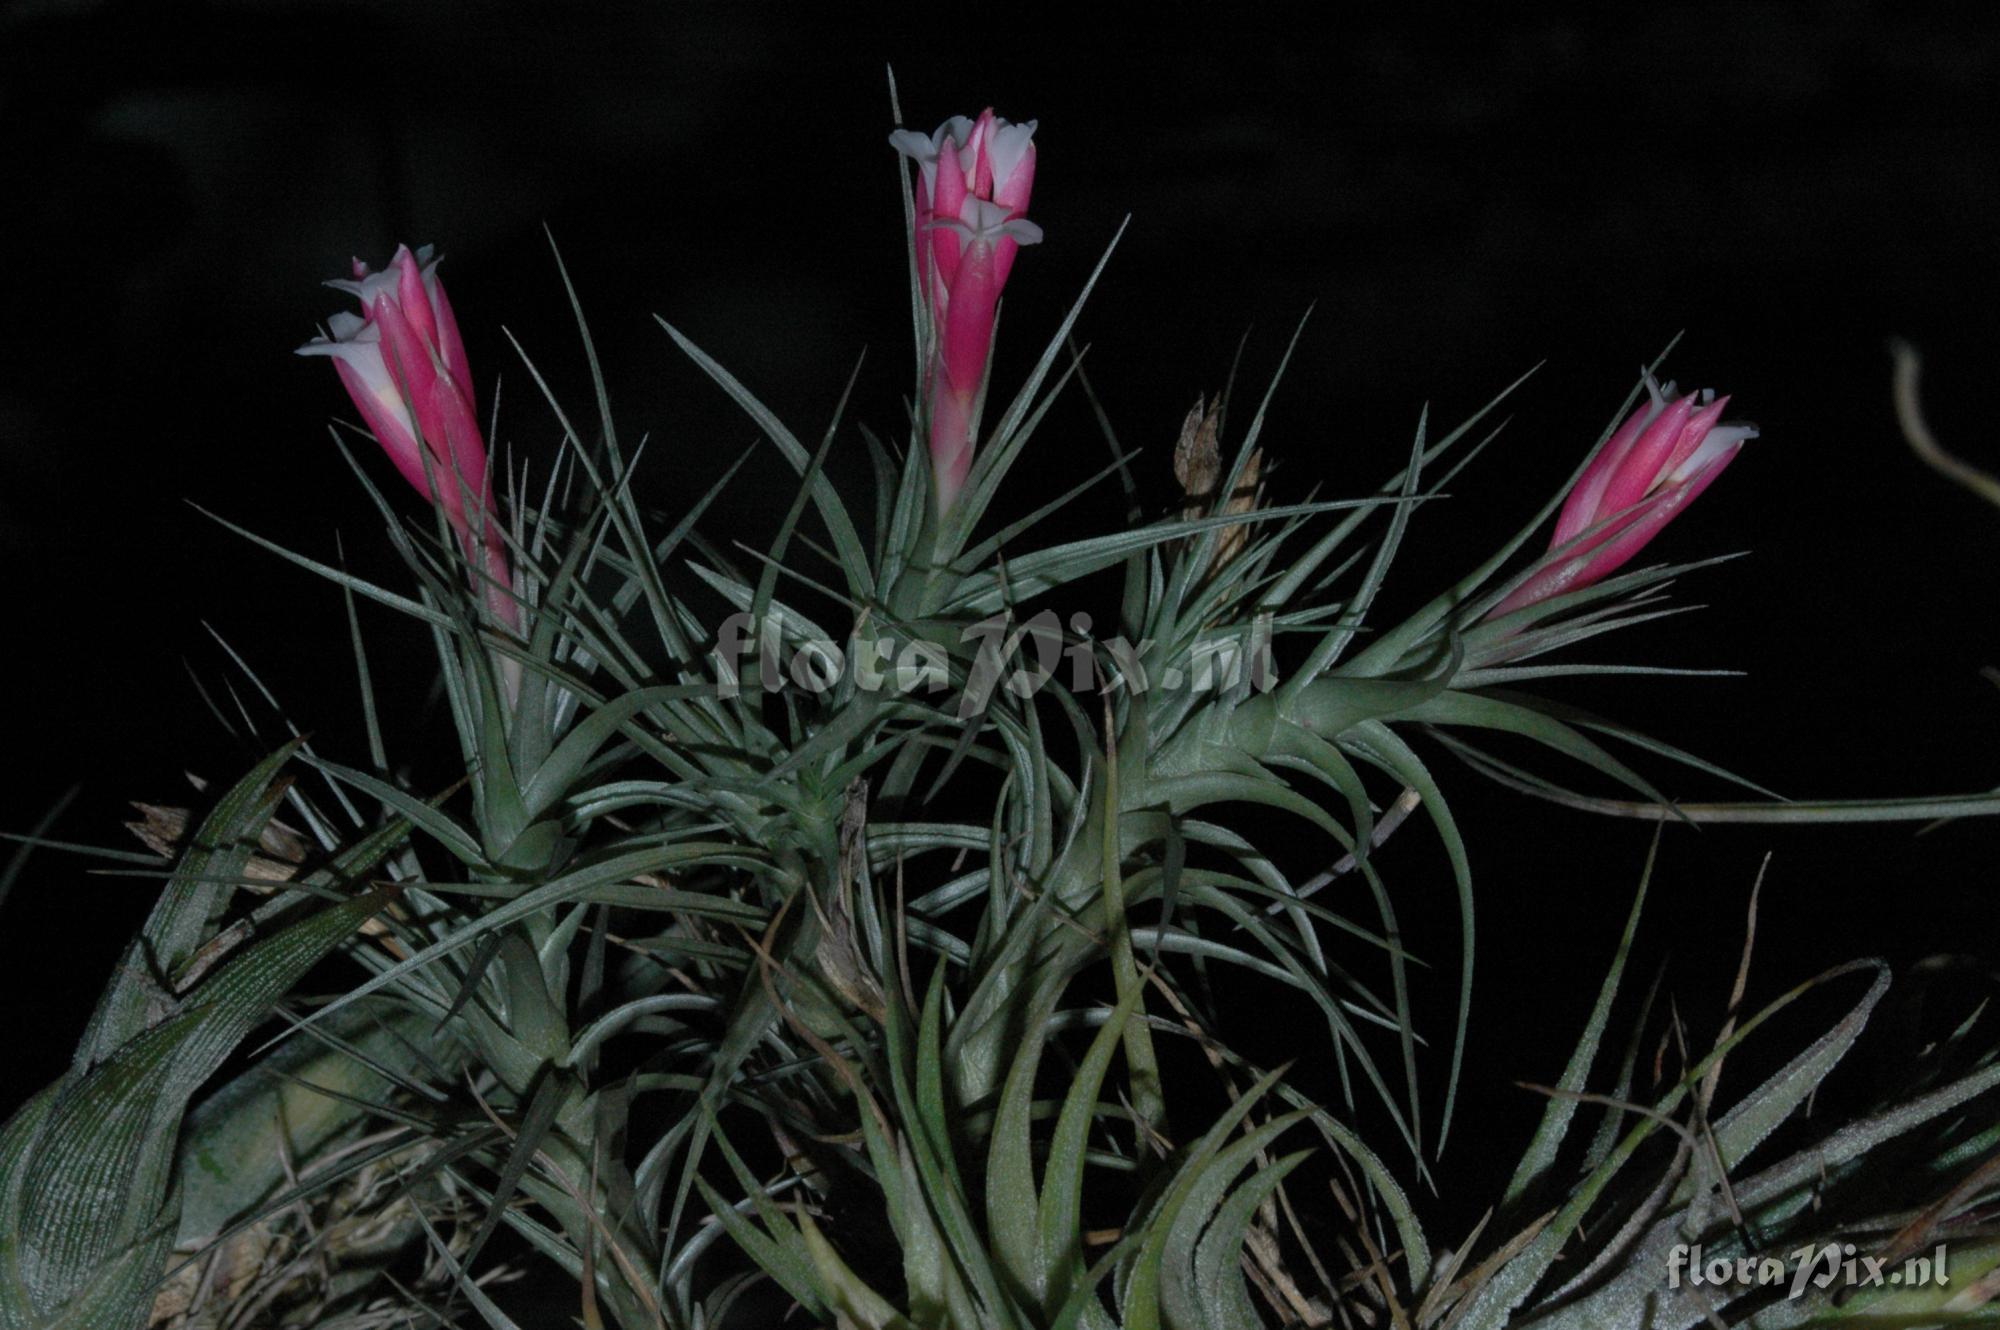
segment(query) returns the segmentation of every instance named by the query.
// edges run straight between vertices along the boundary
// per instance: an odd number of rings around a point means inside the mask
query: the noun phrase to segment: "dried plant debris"
[[[181,1243],[173,1252],[147,1322],[148,1330],[245,1330],[249,1327],[282,1327],[286,1330],[367,1330],[412,1324],[419,1304],[448,1302],[457,1279],[435,1247],[423,1242],[418,1205],[455,1260],[466,1251],[482,1217],[477,1203],[443,1169],[418,1174],[436,1147],[427,1144],[371,1162],[338,1183],[222,1236]],[[376,1141],[366,1139],[321,1157],[313,1171],[323,1172]],[[513,1277],[515,1272],[497,1266],[475,1278],[482,1286]],[[297,1181],[310,1184],[311,1171]]]
[[[1199,397],[1183,422],[1173,455],[1173,472],[1183,491],[1182,518],[1191,520],[1207,516],[1241,516],[1262,506],[1262,448],[1252,449],[1228,497],[1218,500],[1217,492],[1224,482],[1224,466],[1219,436],[1222,413],[1220,397],[1211,402]],[[1227,527],[1219,533],[1208,571],[1212,574],[1228,565],[1247,543],[1248,524]]]

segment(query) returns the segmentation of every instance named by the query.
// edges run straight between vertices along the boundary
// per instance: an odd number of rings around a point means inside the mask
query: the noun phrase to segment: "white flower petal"
[[[1651,425],[1671,403],[1678,398],[1675,381],[1670,380],[1663,384],[1655,380],[1650,370],[1642,368],[1642,381],[1650,400],[1646,408],[1641,428]]]
[[[1017,244],[1024,245],[1040,243],[1043,239],[1043,231],[1041,227],[1025,218],[1016,218],[1003,223],[999,229],[1001,233],[1014,240]]]
[[[915,131],[899,129],[891,134],[889,142],[897,152],[915,161],[919,168],[927,197],[935,197],[937,164],[942,131],[929,137]]]
[[[326,333],[297,349],[296,354],[332,356],[355,364],[357,368],[365,369],[363,362],[366,357],[382,360],[380,329],[375,324],[350,312],[342,311],[332,315],[328,320]]]
[[[1757,437],[1759,432],[1756,426],[1745,423],[1724,423],[1712,428],[1697,447],[1669,477],[1669,483],[1679,484],[1689,478],[1718,457],[1740,445],[1745,440]]]
[[[375,400],[386,414],[398,421],[413,438],[418,433],[411,410],[387,364],[375,329],[371,326],[365,339],[338,341],[320,338],[296,350],[299,355],[331,357],[344,363],[357,379],[362,390]]]
[[[898,153],[921,162],[928,160],[934,162],[937,156],[938,146],[931,136],[924,135],[919,132],[905,129],[897,129],[889,137],[889,143]]]
[[[1011,218],[1009,208],[991,201],[969,196],[962,202],[959,219],[941,219],[933,225],[945,226],[970,239],[992,240],[1004,236],[1022,244],[1038,243],[1044,234],[1038,225],[1024,218]]]
[[[957,148],[963,149],[970,138],[975,125],[974,119],[964,116],[953,116],[945,121],[934,133],[932,137],[934,155],[941,152],[944,140],[949,137]]]
[[[1013,124],[996,118],[994,129],[988,144],[988,152],[992,164],[996,191],[1008,181],[1030,149],[1032,137],[1039,123],[1033,120],[1019,124]]]
[[[1008,219],[1011,210],[990,200],[969,196],[961,204],[960,219],[975,232],[984,233],[995,231]]]
[[[328,319],[328,329],[333,339],[342,342],[380,342],[380,330],[370,321],[351,312],[341,310]]]
[[[385,291],[393,298],[396,290],[397,277],[393,270],[371,272],[359,279],[338,279],[326,282],[327,286],[356,296],[364,309],[372,309],[375,299]]]

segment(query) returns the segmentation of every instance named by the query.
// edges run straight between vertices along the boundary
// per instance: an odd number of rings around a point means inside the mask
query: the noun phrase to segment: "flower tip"
[[[1025,218],[1016,218],[1003,223],[999,230],[1020,245],[1028,245],[1040,243],[1044,237],[1043,229],[1037,224]]]
[[[901,155],[921,161],[935,155],[932,137],[919,132],[899,127],[888,136],[888,143]]]

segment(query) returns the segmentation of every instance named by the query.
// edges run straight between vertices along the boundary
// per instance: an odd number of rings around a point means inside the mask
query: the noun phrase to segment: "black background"
[[[4,829],[24,830],[71,784],[82,788],[57,834],[116,845],[123,799],[184,802],[181,770],[229,778],[253,756],[207,715],[186,675],[238,680],[205,623],[237,647],[326,751],[363,752],[339,595],[216,527],[189,500],[323,559],[340,531],[357,570],[393,579],[372,514],[324,428],[349,409],[327,367],[289,354],[344,299],[316,284],[403,241],[437,243],[486,404],[501,383],[499,443],[540,462],[558,437],[502,330],[517,336],[568,403],[587,413],[588,382],[543,228],[575,276],[626,436],[650,435],[645,496],[671,510],[699,495],[755,431],[671,346],[651,315],[673,319],[806,436],[817,436],[864,346],[855,416],[893,432],[909,382],[907,299],[885,67],[893,63],[910,125],[991,106],[1042,123],[1033,215],[1049,237],[1015,266],[994,380],[1021,374],[1127,213],[1132,224],[1080,326],[1096,387],[1163,511],[1173,433],[1197,392],[1218,389],[1246,329],[1245,383],[1261,391],[1299,317],[1314,308],[1266,435],[1278,497],[1360,492],[1400,463],[1421,408],[1456,422],[1536,363],[1502,439],[1416,527],[1383,609],[1411,609],[1509,535],[1571,469],[1650,357],[1683,330],[1669,373],[1727,391],[1765,433],[1655,548],[1666,557],[1751,552],[1682,586],[1708,608],[1597,647],[1598,658],[1745,669],[1747,678],[1559,684],[1581,701],[1799,798],[1972,791],[1999,780],[2000,698],[1977,670],[1997,658],[2000,516],[1921,469],[1898,441],[1887,385],[1892,334],[1923,346],[1931,421],[1948,444],[2000,467],[1990,408],[2000,340],[2000,12],[1989,6],[1750,3],[1581,10],[1467,5],[1095,10],[1089,23],[1010,6],[779,9],[759,6],[51,3],[17,7],[1,27],[0,568],[5,568]],[[1990,948],[1995,825],[1964,823],[1915,839],[1911,828],[1678,830],[1667,836],[1645,944],[1701,1030],[1717,1020],[1758,861],[1772,851],[1754,993],[1767,995],[1847,956]],[[1585,1012],[1646,852],[1647,832],[1497,792],[1439,753],[1479,871],[1482,937],[1465,1108],[1483,1139],[1510,1141],[1537,1106],[1511,1079],[1551,1079]],[[58,1071],[147,889],[43,854],[0,911],[1,1104]],[[1389,865],[1411,937],[1439,963],[1422,997],[1443,1037],[1454,969],[1451,897],[1433,841],[1406,830]],[[1020,504],[1085,476],[1106,454],[1077,400],[1052,417],[1019,484]],[[364,616],[392,713],[415,724],[431,666],[424,636],[374,611]],[[791,491],[773,454],[753,462],[709,525],[727,537],[768,532]],[[1720,784],[1652,763],[1671,795],[1725,797]],[[1511,1145],[1448,1156],[1446,1172],[1485,1178]],[[831,463],[845,485],[867,478],[853,431]],[[1118,524],[1123,505],[1109,490],[1085,502],[1080,521]],[[420,765],[435,722],[391,756]]]

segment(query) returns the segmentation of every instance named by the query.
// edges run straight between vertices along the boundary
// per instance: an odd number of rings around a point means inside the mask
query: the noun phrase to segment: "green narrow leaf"
[[[306,756],[301,759],[335,779],[343,781],[374,798],[437,841],[440,845],[469,866],[480,868],[488,867],[477,840],[454,820],[437,807],[370,774],[321,758]]]
[[[943,543],[947,558],[964,547],[974,527],[989,506],[1011,464],[1019,454],[1021,426],[1036,406],[1040,389],[1130,222],[1129,216],[1122,221],[1036,363],[975,458],[971,472],[950,516]]]
[[[1388,530],[1384,535],[1348,611],[1342,617],[1341,621],[1315,648],[1302,667],[1281,689],[1281,699],[1288,700],[1340,659],[1341,654],[1363,626],[1398,551],[1413,511],[1426,450],[1428,405],[1420,416],[1399,499],[1392,511]]]
[[[1081,1211],[1088,1157],[1089,1132],[1100,1109],[1099,1099],[1112,1057],[1123,1038],[1123,1029],[1136,1009],[1137,993],[1125,996],[1110,1012],[1089,1046],[1064,1097],[1051,1138],[1036,1215],[1041,1267],[1048,1277],[1043,1306],[1051,1311],[1067,1302],[1078,1289],[1085,1272]]]
[[[711,1213],[746,1254],[811,1316],[823,1316],[824,1306],[817,1283],[819,1276],[810,1259],[769,1236],[716,1191],[706,1180],[697,1177],[694,1182]],[[759,1188],[752,1194],[763,1196]]]
[[[1798,1108],[1851,1045],[1889,985],[1889,969],[1879,961],[1860,961],[1837,966],[1795,987],[1739,1025],[1735,1033],[1688,1069],[1684,1077],[1653,1105],[1655,1115],[1670,1115],[1715,1064],[1776,1014],[1819,986],[1852,973],[1873,970],[1876,978],[1862,998],[1836,1026],[1774,1076],[1738,1109],[1750,1108],[1738,1116],[1733,1140],[1724,1146],[1720,1121],[1714,1127],[1725,1161],[1738,1161],[1761,1135]],[[1460,1312],[1457,1330],[1501,1330],[1541,1282],[1582,1220],[1627,1161],[1659,1127],[1658,1117],[1642,1117],[1603,1161],[1573,1188],[1569,1198],[1533,1240],[1468,1297]]]
[[[1202,1323],[1216,1330],[1262,1330],[1263,1323],[1252,1303],[1240,1269],[1246,1235],[1259,1207],[1312,1152],[1303,1149],[1276,1160],[1228,1197],[1199,1243],[1194,1258],[1192,1300]]]
[[[283,790],[275,786],[281,769],[298,752],[302,741],[294,740],[269,755],[222,797],[193,836],[136,940],[130,946],[96,1010],[74,1057],[73,1070],[80,1073],[105,1060],[120,1046],[147,1028],[150,1012],[165,1002],[181,969],[210,938]]]
[[[803,478],[811,471],[811,454],[748,389],[665,319],[656,319],[671,338],[759,427]],[[875,583],[867,564],[866,550],[839,495],[825,474],[815,474],[807,481],[816,507],[832,538],[846,574],[849,595],[857,600],[865,599]]]
[[[1145,1019],[1144,988],[1134,957],[1125,899],[1121,833],[1123,804],[1119,786],[1119,745],[1107,700],[1102,767],[1101,834],[1102,907],[1113,976],[1121,1007],[1130,999],[1131,1011],[1125,1018],[1124,1047],[1131,1098],[1141,1137],[1139,1147],[1142,1153],[1148,1148],[1147,1136],[1165,1130],[1166,1110],[1157,1057]]]
[[[1606,1026],[1633,941],[1656,861],[1660,840],[1660,828],[1656,828],[1628,917],[1610,968],[1605,975],[1582,1036],[1556,1084],[1557,1094],[1550,1097],[1536,1131],[1502,1198],[1502,1209],[1514,1207],[1548,1174],[1580,1102],[1574,1097],[1583,1090]]]
[[[1303,1109],[1283,1114],[1246,1132],[1244,1137],[1221,1150],[1201,1170],[1171,1221],[1160,1252],[1159,1283],[1161,1309],[1169,1326],[1198,1325],[1205,1307],[1195,1280],[1198,1243],[1242,1170],[1250,1166],[1281,1134],[1310,1116],[1313,1110]]]
[[[552,1128],[569,1087],[553,1067],[545,1072],[531,1092],[526,1106],[514,1131],[513,1139],[487,1202],[487,1209],[463,1256],[463,1264],[470,1267],[476,1260],[486,1243],[498,1229],[509,1204]]]
[[[1284,1074],[1285,1067],[1268,1073],[1239,1097],[1193,1145],[1149,1213],[1143,1205],[1128,1224],[1128,1229],[1142,1229],[1145,1235],[1123,1274],[1119,1303],[1124,1330],[1160,1330],[1162,1323],[1161,1286],[1163,1260],[1175,1223],[1224,1150],[1224,1143]],[[1300,1115],[1290,1114],[1275,1121],[1291,1126]],[[1260,1137],[1272,1124],[1254,1134]]]
[[[1449,1139],[1470,1025],[1470,1010],[1475,958],[1475,904],[1470,859],[1461,833],[1440,788],[1419,756],[1386,724],[1367,720],[1356,727],[1354,733],[1374,755],[1409,788],[1417,792],[1446,851],[1451,867],[1460,910],[1461,952],[1459,995],[1452,1055],[1437,1147],[1440,1155]]]
[[[413,1205],[409,1209],[422,1227],[428,1241],[451,1277],[455,1286],[480,1315],[491,1330],[520,1330],[519,1326],[502,1311],[483,1290],[479,1283],[467,1275],[465,1267],[470,1264],[477,1249],[476,1245],[461,1261],[452,1254],[451,1246],[437,1232],[420,1205]]]
[[[931,1148],[947,1165],[956,1181],[957,1174],[956,1157],[951,1114],[947,1104],[943,1063],[943,1016],[946,964],[941,960],[935,967],[927,992],[917,1035],[917,1062],[916,1097],[919,1110],[919,1125],[929,1137]]]
[[[856,1330],[916,1330],[912,1323],[896,1313],[892,1305],[870,1288],[842,1261],[807,1213],[800,1211],[797,1218],[807,1251],[825,1291],[825,1301],[844,1315]]]

